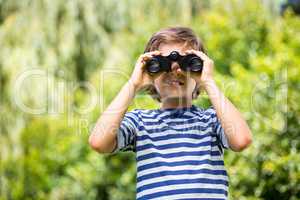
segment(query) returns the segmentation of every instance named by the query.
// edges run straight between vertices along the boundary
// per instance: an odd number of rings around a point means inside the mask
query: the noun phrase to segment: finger
[[[206,54],[201,51],[193,50],[189,50],[190,52],[200,57],[201,59],[206,60],[210,60],[210,59]]]
[[[190,49],[187,50],[183,52],[187,54],[191,53],[191,50]]]
[[[143,55],[147,57],[148,56],[159,55],[161,52],[157,50],[155,51],[148,52],[144,54]]]
[[[157,51],[153,51],[152,55],[160,55],[162,53],[160,51],[156,50]]]
[[[190,53],[187,52],[190,50],[185,50],[187,51],[183,51],[182,54],[184,56],[185,56]]]
[[[141,55],[139,58],[139,62],[145,63],[147,61],[151,58],[152,58],[152,56],[146,55]]]
[[[202,58],[205,58],[205,60],[210,60],[210,59],[206,54],[201,51],[197,51]]]
[[[151,59],[153,57],[150,55],[146,55],[148,56],[143,56],[142,59],[143,61],[147,61]]]
[[[142,55],[141,56],[142,60],[146,61],[151,59],[153,56],[154,56],[162,54],[158,51],[154,51],[152,52],[148,52]]]
[[[195,54],[193,50],[194,49],[189,49],[185,51],[186,56],[188,54]]]

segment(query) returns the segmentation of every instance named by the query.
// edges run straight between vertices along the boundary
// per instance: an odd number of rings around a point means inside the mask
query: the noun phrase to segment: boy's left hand
[[[191,77],[195,80],[197,84],[203,87],[205,87],[210,82],[214,80],[213,77],[213,72],[214,64],[213,60],[208,57],[207,55],[200,51],[194,50],[188,50],[184,52],[187,54],[194,54],[200,57],[203,61],[203,67],[202,72],[201,74],[193,72],[191,72]]]

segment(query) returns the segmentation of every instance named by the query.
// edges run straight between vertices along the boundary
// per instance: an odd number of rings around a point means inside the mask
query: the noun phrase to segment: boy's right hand
[[[141,89],[153,84],[154,84],[154,78],[157,76],[150,75],[146,70],[145,66],[146,62],[156,55],[160,55],[161,53],[158,51],[151,51],[153,52],[148,52],[144,54],[140,55],[135,65],[134,69],[130,78],[129,82],[132,83],[136,90],[137,91],[141,90]]]

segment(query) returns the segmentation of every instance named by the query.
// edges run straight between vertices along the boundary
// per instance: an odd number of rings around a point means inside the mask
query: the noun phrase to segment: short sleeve
[[[138,112],[136,108],[135,110],[127,112],[125,114],[121,122],[117,132],[117,144],[115,148],[111,153],[115,153],[119,152],[130,151],[136,152],[136,137],[139,125],[139,121]]]
[[[213,124],[213,131],[216,135],[220,143],[223,148],[228,149],[229,147],[228,139],[227,138],[223,128],[220,121],[217,116],[215,109],[212,106],[208,109],[210,110]]]

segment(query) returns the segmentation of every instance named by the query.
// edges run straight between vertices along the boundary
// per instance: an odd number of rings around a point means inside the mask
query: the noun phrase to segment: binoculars
[[[169,72],[173,69],[171,69],[172,62],[177,62],[182,70],[186,72],[191,71],[189,72],[194,72],[201,73],[203,68],[203,60],[198,56],[194,54],[189,54],[184,56],[180,55],[177,51],[173,51],[167,56],[157,55],[152,57],[151,59],[147,61],[145,66],[148,73],[153,74],[163,72]]]

